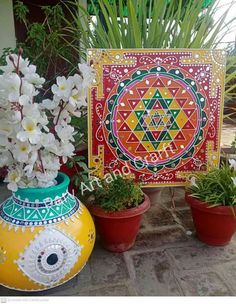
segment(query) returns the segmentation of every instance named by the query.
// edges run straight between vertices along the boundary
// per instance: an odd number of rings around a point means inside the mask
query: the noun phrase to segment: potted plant
[[[197,237],[202,241],[210,245],[220,245],[222,246],[228,244],[236,230],[236,183],[236,160],[229,160],[229,164],[223,163],[220,168],[216,168],[205,174],[203,173],[196,173],[191,178],[191,185],[187,186],[185,199],[191,208],[193,220],[195,226]]]
[[[129,249],[133,246],[139,230],[142,214],[148,210],[150,206],[150,201],[147,195],[143,193],[139,185],[132,179],[119,175],[110,174],[109,179],[105,176],[105,178],[101,180],[97,180],[97,186],[94,192],[94,201],[87,206],[94,217],[96,228],[101,238],[102,244],[107,250],[115,252],[123,252]]]
[[[61,284],[72,278],[83,268],[93,249],[95,232],[92,219],[88,211],[79,200],[68,192],[69,178],[64,174],[59,172],[61,164],[66,162],[68,158],[74,155],[74,128],[70,125],[71,117],[75,115],[80,116],[80,108],[86,104],[86,91],[94,76],[93,70],[86,64],[79,65],[79,74],[67,77],[58,77],[55,84],[51,87],[51,98],[45,98],[45,93],[42,86],[45,80],[36,73],[36,66],[30,64],[28,60],[22,58],[22,48],[17,55],[13,54],[7,57],[5,66],[0,67],[3,73],[0,77],[0,167],[8,168],[5,180],[12,195],[0,205],[0,243],[3,257],[0,262],[0,284],[17,290],[36,291],[51,288]]]

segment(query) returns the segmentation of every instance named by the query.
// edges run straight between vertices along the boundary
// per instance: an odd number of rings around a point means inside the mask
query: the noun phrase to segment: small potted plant
[[[129,249],[133,246],[139,230],[142,214],[150,208],[150,201],[147,195],[142,192],[139,184],[135,183],[133,179],[118,175],[111,174],[109,180],[107,179],[97,180],[97,186],[94,192],[94,199],[93,203],[90,203],[88,207],[95,220],[95,225],[100,236],[104,248],[110,251],[117,252],[123,252]]]
[[[230,159],[229,163],[223,163],[220,168],[216,168],[205,174],[203,173],[197,173],[190,178],[191,184],[187,187],[185,199],[191,208],[193,220],[195,226],[197,237],[202,241],[210,245],[217,245],[222,246],[228,244],[236,230],[236,170],[236,161]]]

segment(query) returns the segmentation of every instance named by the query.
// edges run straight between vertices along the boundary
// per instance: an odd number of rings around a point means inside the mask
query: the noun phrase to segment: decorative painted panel
[[[88,53],[88,61],[93,63],[96,73],[96,79],[89,93],[89,159],[90,175],[100,177],[112,171],[130,172],[135,178],[146,186],[159,186],[182,185],[186,183],[186,178],[194,171],[206,171],[219,164],[220,134],[222,117],[225,64],[225,52],[221,50],[181,49],[164,50],[158,49],[135,49],[131,50],[127,49],[116,50],[90,49]]]

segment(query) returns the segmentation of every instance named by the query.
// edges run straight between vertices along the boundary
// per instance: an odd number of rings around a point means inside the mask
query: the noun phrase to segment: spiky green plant
[[[204,0],[195,1],[177,0],[119,0],[115,1],[103,0],[91,0],[92,6],[96,16],[96,21],[92,18],[84,7],[79,4],[79,1],[69,1],[65,4],[69,12],[70,17],[67,20],[67,30],[74,41],[74,35],[80,34],[80,43],[79,50],[81,53],[82,57],[86,58],[86,52],[87,48],[215,48],[220,47],[220,44],[225,34],[235,30],[236,22],[236,18],[233,18],[226,23],[225,20],[231,6],[216,20],[215,15],[221,8],[218,1],[214,1],[207,8],[203,10],[205,2]],[[236,56],[229,56],[226,69],[225,94],[226,108],[228,107],[227,102],[235,100],[236,96],[235,92],[236,86],[234,80],[236,76]],[[72,21],[76,27],[70,25]],[[233,111],[236,112],[236,105]],[[231,118],[231,114],[226,116]]]
[[[229,26],[233,25],[234,18],[225,24],[225,19],[230,9],[230,6],[222,16],[216,20],[214,18],[216,11],[218,10],[217,3],[210,5],[203,11],[204,0],[197,1],[169,0],[160,0],[156,1],[152,0],[118,0],[111,3],[107,0],[104,1],[100,0],[97,1],[99,8],[94,4],[94,0],[91,0],[96,17],[96,21],[93,20],[85,8],[79,4],[79,1],[70,1],[65,4],[71,15],[68,19],[68,27],[71,35],[80,32],[81,46],[85,51],[88,48],[209,48],[216,47],[220,43],[226,32],[229,32]],[[76,23],[77,28],[70,27],[70,20]],[[124,14],[124,7],[127,7],[127,13]]]
[[[220,168],[213,169],[213,170],[207,173],[196,173],[192,176],[191,180],[192,184],[187,187],[187,191],[191,193],[191,196],[196,198],[203,202],[207,203],[213,207],[222,205],[225,206],[236,206],[236,172],[233,167],[227,164],[223,163]],[[232,161],[235,167],[235,162],[233,159]]]

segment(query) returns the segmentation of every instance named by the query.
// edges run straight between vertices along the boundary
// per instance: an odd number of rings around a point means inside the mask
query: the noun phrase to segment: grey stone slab
[[[168,209],[164,207],[160,204],[153,204],[152,202],[152,205],[150,209],[146,212],[147,221],[150,226],[155,228],[158,227],[173,225],[177,224],[172,214]]]
[[[193,273],[182,275],[180,278],[180,283],[184,292],[185,296],[228,296],[232,295],[231,292],[225,283],[219,276],[218,274],[213,272],[201,273],[196,273],[196,271],[192,272]]]
[[[219,272],[224,278],[227,282],[230,287],[231,285],[231,289],[234,290],[234,294],[236,295],[236,286],[235,281],[236,283],[236,262],[234,261],[232,262],[226,263],[219,265]]]
[[[91,285],[91,272],[89,263],[85,265],[85,266],[78,275],[71,280],[62,285],[47,291],[45,295],[52,296],[71,296],[75,295],[85,288],[89,288]]]
[[[195,231],[194,225],[193,223],[191,211],[190,209],[182,210],[177,210],[177,209],[173,212],[175,212],[175,214],[180,221],[180,222],[186,230]]]
[[[136,241],[134,245],[131,250],[144,249],[142,250],[153,248],[157,248],[169,244],[172,248],[173,244],[173,243],[184,242],[191,240],[191,237],[187,236],[186,233],[179,227],[177,226],[172,228],[168,228],[164,230],[158,231],[145,232],[139,233],[136,239]]]
[[[5,297],[10,296],[25,296],[29,295],[28,293],[19,291],[6,288],[5,287],[0,285],[0,296],[4,296],[2,297],[7,296]]]
[[[132,257],[135,270],[135,287],[138,295],[143,296],[166,296],[181,295],[181,292],[178,286],[177,280],[175,278],[172,270],[172,266],[166,256],[164,252],[158,251],[153,252],[147,252],[136,254]]]
[[[127,287],[128,286],[122,285],[114,285],[116,286],[111,286],[101,287],[96,289],[90,290],[87,292],[82,292],[82,294],[80,295],[97,296],[130,296],[130,293]]]
[[[88,279],[88,274],[87,274],[89,267],[84,267],[83,269],[78,275],[67,282],[57,287],[52,288],[47,290],[36,292],[30,292],[16,291],[5,288],[1,286],[0,287],[0,295],[3,296],[72,296],[79,292],[79,290],[85,287],[88,287],[90,283]],[[80,276],[81,280],[79,282],[79,278]]]
[[[165,250],[169,255],[173,257],[175,263],[180,270],[188,270],[197,268],[201,268],[212,265],[216,265],[225,262],[234,260],[236,264],[236,247],[234,243],[229,244],[228,246],[222,247],[213,247],[205,245],[201,245],[201,242],[196,240],[196,246],[191,246],[179,248],[172,248]]]
[[[184,187],[165,187],[161,193],[160,202],[168,208],[172,208],[174,202],[175,207],[178,208],[184,208],[188,206],[184,199],[185,191]],[[173,204],[172,201],[172,192],[173,194]]]
[[[110,252],[102,248],[100,244],[98,243],[95,248],[90,260],[92,279],[92,283],[93,285],[105,283],[117,283],[121,280],[129,278],[127,267],[124,259],[123,254]]]

